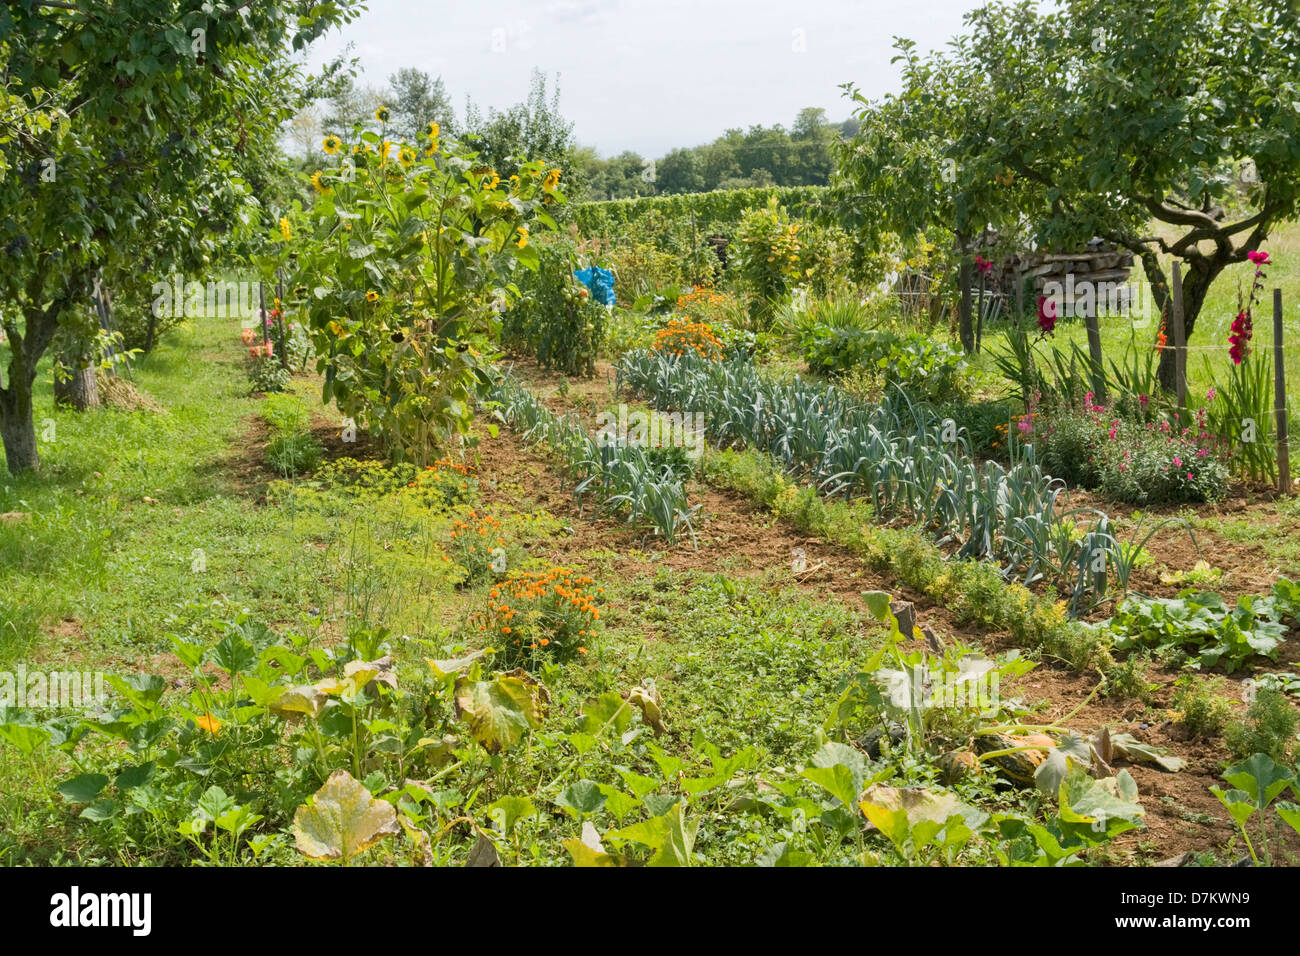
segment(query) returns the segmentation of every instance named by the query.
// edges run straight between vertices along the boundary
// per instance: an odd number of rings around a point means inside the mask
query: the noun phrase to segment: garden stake
[[[1172,318],[1174,335],[1175,357],[1176,389],[1180,422],[1186,421],[1187,401],[1186,368],[1186,344],[1184,322],[1183,293],[1180,261],[1173,261],[1172,266],[1173,297],[1172,308]]]
[[[1279,491],[1285,495],[1290,493],[1290,476],[1287,403],[1284,360],[1282,291],[1279,287],[1274,289],[1274,348],[1276,433]]]

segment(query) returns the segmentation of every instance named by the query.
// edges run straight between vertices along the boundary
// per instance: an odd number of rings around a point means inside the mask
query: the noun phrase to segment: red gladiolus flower
[[[1240,365],[1249,354],[1249,344],[1253,333],[1251,316],[1247,311],[1239,312],[1231,327],[1231,333],[1229,337],[1230,349],[1230,357],[1235,365]]]
[[[1247,254],[1248,260],[1257,265],[1269,264],[1270,260],[1269,253],[1262,251],[1252,251]]]
[[[993,270],[993,264],[991,261],[983,259],[980,255],[976,255],[975,260],[975,264],[979,272],[983,275],[988,275]]]
[[[1037,324],[1044,334],[1053,334],[1057,319],[1057,306],[1055,302],[1040,294],[1037,300],[1037,311],[1038,317]]]

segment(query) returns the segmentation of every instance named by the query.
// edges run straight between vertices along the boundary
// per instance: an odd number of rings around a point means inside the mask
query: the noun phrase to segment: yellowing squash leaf
[[[546,714],[550,693],[522,668],[497,675],[494,679],[474,681],[462,677],[455,682],[454,703],[457,715],[469,728],[471,735],[493,754],[497,754],[518,742],[530,728],[538,728]]]
[[[299,807],[295,813],[293,830],[297,848],[305,857],[320,861],[341,859],[345,864],[354,856],[374,845],[385,836],[397,833],[399,829],[394,808],[387,802],[373,798],[368,789],[345,770],[339,769],[334,772],[308,803]]]

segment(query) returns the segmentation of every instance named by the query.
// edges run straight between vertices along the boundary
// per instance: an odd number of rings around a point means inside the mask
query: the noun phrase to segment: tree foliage
[[[899,41],[903,92],[872,103],[851,87],[862,128],[840,151],[839,197],[847,222],[865,240],[889,231],[905,237],[941,224],[969,238],[989,225],[1009,233],[1025,222],[1024,243],[1045,248],[1072,248],[1098,235],[1138,254],[1162,309],[1171,293],[1161,254],[1184,261],[1186,326],[1190,336],[1209,287],[1223,269],[1259,247],[1274,223],[1296,214],[1300,185],[1300,38],[1295,10],[1263,0],[1163,0],[1141,6],[1112,0],[1065,0],[1060,6],[1041,13],[1035,3],[991,4],[966,15],[968,31],[943,52],[921,57],[911,42]],[[1162,356],[1162,381],[1171,382],[1172,349]]]
[[[315,5],[308,11],[291,2],[240,3],[211,0],[110,0],[95,4],[55,4],[26,0],[0,8],[0,32],[6,111],[20,117],[0,144],[0,242],[0,318],[9,341],[0,397],[0,426],[11,473],[38,467],[31,392],[39,363],[59,329],[90,331],[89,295],[96,276],[124,271],[146,238],[156,258],[151,267],[166,272],[167,261],[184,264],[202,256],[216,234],[254,216],[258,200],[247,176],[264,162],[280,124],[297,106],[287,95],[295,73],[287,60],[330,27],[354,16],[356,3],[342,0]]]

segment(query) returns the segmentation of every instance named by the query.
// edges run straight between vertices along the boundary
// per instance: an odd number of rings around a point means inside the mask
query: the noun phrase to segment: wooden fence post
[[[1186,427],[1187,397],[1186,368],[1186,349],[1181,264],[1176,260],[1172,265],[1172,313],[1171,317],[1174,335],[1176,387],[1179,415],[1180,427]]]
[[[1092,368],[1092,375],[1094,394],[1096,403],[1100,405],[1108,404],[1106,381],[1099,327],[1098,309],[1094,306],[1085,317],[1085,325],[1087,333],[1089,351]]]
[[[1282,292],[1280,288],[1275,288],[1273,301],[1275,387],[1275,413],[1279,491],[1284,495],[1290,493],[1290,476],[1287,401],[1285,381]]]

